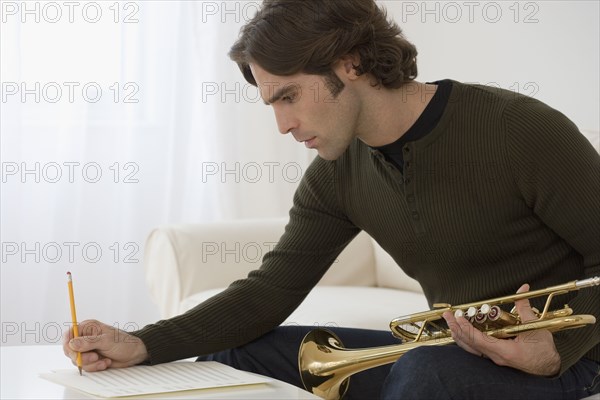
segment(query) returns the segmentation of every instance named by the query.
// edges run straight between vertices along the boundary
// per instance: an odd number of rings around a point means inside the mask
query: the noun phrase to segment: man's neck
[[[402,137],[417,120],[429,103],[437,89],[437,85],[427,84],[416,82],[411,82],[398,89],[373,88],[364,99],[361,119],[357,133],[357,137],[366,144],[373,147],[377,147],[392,143]]]

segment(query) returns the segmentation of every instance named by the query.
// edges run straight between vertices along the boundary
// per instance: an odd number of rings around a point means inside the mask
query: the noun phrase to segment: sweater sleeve
[[[589,142],[566,116],[537,100],[518,98],[507,107],[504,114],[507,135],[506,139],[507,151],[515,181],[524,199],[538,217],[581,256],[584,274],[580,279],[600,275],[600,208],[598,204],[600,197],[600,156]],[[592,326],[559,332],[554,335],[555,345],[561,357],[560,375],[600,342],[600,322]],[[600,287],[581,289],[569,303],[575,314],[592,314],[600,321]]]
[[[335,187],[335,165],[317,157],[306,171],[295,194],[289,221],[278,244],[264,256],[261,267],[249,273],[247,278],[233,282],[227,289],[181,315],[146,326],[132,334],[142,339],[149,353],[151,365],[215,352],[245,344],[268,332],[283,322],[297,307],[316,284],[346,245],[360,232],[338,208]]]

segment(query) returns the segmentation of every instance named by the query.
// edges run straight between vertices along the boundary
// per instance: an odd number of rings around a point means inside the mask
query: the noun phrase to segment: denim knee
[[[439,362],[440,360],[438,349],[428,346],[422,346],[409,351],[398,359],[393,365],[386,379],[382,388],[381,395],[381,399],[401,399],[405,400],[414,399],[444,399],[449,398],[448,391],[439,374],[440,368]]]

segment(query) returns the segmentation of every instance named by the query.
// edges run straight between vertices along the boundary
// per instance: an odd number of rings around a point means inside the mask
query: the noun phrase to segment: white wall
[[[380,1],[403,29],[405,34],[418,48],[419,79],[426,81],[450,78],[466,82],[474,82],[498,86],[532,96],[561,111],[575,122],[582,131],[593,132],[599,130],[600,89],[599,40],[599,1],[489,1],[485,2],[453,1],[392,1]],[[597,134],[588,133],[588,137],[598,147],[599,139]]]

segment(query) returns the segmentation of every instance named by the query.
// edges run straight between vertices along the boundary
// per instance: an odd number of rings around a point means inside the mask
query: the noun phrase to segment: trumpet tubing
[[[587,287],[600,285],[600,276],[533,291],[488,300],[483,302],[466,304],[454,307],[448,304],[434,305],[437,309],[418,313],[392,320],[390,326],[392,334],[406,342],[395,345],[351,350],[344,347],[341,341],[332,331],[317,328],[306,335],[299,349],[298,364],[302,381],[306,389],[326,400],[334,400],[341,399],[347,391],[351,375],[372,368],[394,362],[408,351],[421,346],[436,346],[454,343],[449,330],[432,322],[441,319],[444,312],[453,311],[471,319],[475,327],[488,336],[500,339],[510,338],[525,332],[544,329],[551,332],[582,327],[597,322],[593,315],[573,315],[573,310],[566,305],[563,309],[548,311],[550,301],[554,296]],[[544,309],[541,313],[537,311],[538,319],[524,322],[512,312],[503,311],[498,305],[526,298],[540,297],[544,295],[548,296]]]

